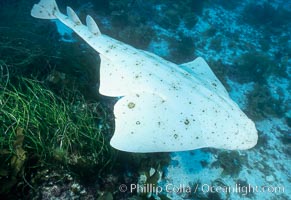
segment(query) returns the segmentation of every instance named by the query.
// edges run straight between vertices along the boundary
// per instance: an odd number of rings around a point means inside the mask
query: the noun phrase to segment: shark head
[[[67,15],[61,14],[54,0],[42,0],[34,6],[31,12],[33,17],[48,19],[57,19],[73,30],[94,49],[99,52],[101,60],[100,71],[100,85],[99,92],[104,95],[114,97],[121,97],[114,106],[115,124],[115,131],[110,143],[115,148],[123,151],[134,152],[161,152],[182,151],[208,147],[236,150],[249,149],[256,145],[258,137],[255,125],[241,110],[238,106],[229,96],[225,88],[212,71],[203,58],[198,58],[191,62],[180,65],[167,61],[160,57],[145,51],[140,50],[102,34],[91,16],[87,16],[85,26],[71,8],[67,7]]]

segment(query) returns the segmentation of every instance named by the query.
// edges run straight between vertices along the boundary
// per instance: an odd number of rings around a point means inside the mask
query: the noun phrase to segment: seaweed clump
[[[189,61],[193,60],[194,55],[195,45],[192,37],[187,36],[180,32],[178,35],[179,35],[179,38],[176,40],[171,40],[170,42],[170,46],[171,52],[170,50],[171,55],[170,57],[172,58],[174,62],[178,63],[185,62],[185,60],[189,60]]]
[[[242,168],[242,166],[248,161],[244,160],[246,159],[246,157],[242,157],[237,151],[223,151],[218,154],[217,159],[218,160],[213,163],[213,166],[217,167],[218,166],[220,166],[222,169],[223,167],[223,175],[228,175],[236,177],[240,172]]]
[[[105,110],[98,104],[87,104],[79,93],[72,93],[69,101],[62,99],[46,88],[44,84],[38,81],[26,78],[10,77],[3,72],[1,76],[0,102],[1,110],[0,119],[1,123],[0,132],[0,157],[1,163],[0,168],[0,177],[1,185],[6,185],[6,187],[2,187],[0,193],[8,193],[14,185],[25,176],[29,168],[36,168],[44,165],[56,168],[61,166],[68,168],[80,176],[87,177],[93,172],[99,174],[103,172],[110,164],[113,159],[114,154],[104,133],[109,132],[108,125],[105,124],[107,115]]]
[[[279,33],[281,27],[287,26],[291,19],[290,11],[287,10],[281,7],[276,8],[269,3],[268,2],[264,2],[263,4],[254,3],[252,2],[245,6],[245,7],[242,14],[244,21],[250,24],[251,25],[263,27],[267,27],[269,31],[276,31]]]
[[[247,95],[248,101],[247,105],[248,109],[247,110],[248,114],[252,117],[252,119],[258,120],[262,120],[262,119],[267,117],[268,116],[273,116],[280,117],[284,116],[285,110],[282,106],[281,104],[282,104],[280,99],[275,99],[273,98],[267,85],[262,85],[258,83],[254,85],[254,89]]]
[[[280,67],[276,67],[277,65],[269,56],[263,53],[259,52],[250,52],[243,54],[238,58],[235,61],[235,74],[237,74],[236,79],[238,81],[241,83],[254,82],[261,83],[265,83],[265,82],[270,74],[273,74],[284,75],[284,69],[281,70]]]
[[[250,199],[255,197],[255,195],[254,190],[249,190],[245,189],[250,187],[250,184],[245,180],[238,179],[236,182],[236,186],[237,184],[239,189],[240,187],[241,191],[239,194],[241,197],[246,197]]]
[[[221,5],[224,8],[228,10],[233,10],[240,6],[242,3],[241,1],[233,0],[213,0],[213,2],[219,4],[217,5]]]
[[[260,52],[255,51],[243,54],[235,60],[234,67],[228,68],[233,72],[229,74],[230,78],[241,83],[247,83],[254,82],[254,88],[251,92],[247,94],[248,100],[247,107],[248,105],[247,111],[250,116],[254,119],[258,119],[259,120],[267,116],[273,116],[280,117],[284,116],[284,113],[286,110],[285,106],[281,104],[282,98],[276,99],[272,96],[268,82],[269,77],[272,76],[287,78],[287,62],[283,59],[279,62],[275,62],[274,58],[271,57],[267,54]]]
[[[189,0],[177,3],[176,1],[169,1],[163,4],[162,4],[160,9],[153,10],[152,13],[155,17],[153,19],[154,22],[160,26],[166,29],[177,29],[182,21],[184,22],[186,27],[189,29],[193,28],[194,26],[198,21],[198,17],[202,15],[205,8],[208,2],[209,1],[190,0]]]

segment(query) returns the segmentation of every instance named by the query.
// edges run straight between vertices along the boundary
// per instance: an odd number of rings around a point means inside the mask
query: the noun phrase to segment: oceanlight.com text
[[[233,186],[216,186],[208,184],[196,184],[192,185],[182,184],[176,185],[172,184],[168,184],[161,186],[153,184],[132,184],[128,185],[122,184],[118,187],[120,192],[141,193],[151,193],[157,195],[161,193],[174,193],[179,194],[186,193],[190,194],[191,193],[196,193],[200,192],[205,193],[237,193],[243,196],[253,193],[285,193],[285,187],[281,185],[276,186],[272,185],[257,186],[249,185],[251,184],[245,185],[236,184]]]

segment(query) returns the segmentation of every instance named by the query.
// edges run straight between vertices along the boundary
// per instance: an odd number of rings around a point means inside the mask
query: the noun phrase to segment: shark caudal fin
[[[41,0],[39,3],[34,5],[31,11],[31,16],[36,17],[34,18],[49,19],[56,19],[56,13],[60,12],[59,11],[57,4],[56,4],[55,0]]]

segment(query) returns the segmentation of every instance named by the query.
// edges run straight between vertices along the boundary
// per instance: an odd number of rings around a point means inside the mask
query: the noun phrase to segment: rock
[[[50,187],[50,192],[52,196],[57,197],[61,196],[62,192],[60,187],[56,185],[54,185],[51,189]]]
[[[272,175],[268,175],[270,176],[266,176],[266,181],[269,182],[274,182],[275,180],[274,176]]]
[[[113,196],[111,192],[107,192],[103,193],[100,197],[99,196],[97,200],[113,200]]]
[[[149,175],[150,177],[153,176],[156,171],[154,168],[150,168]]]
[[[81,189],[80,185],[76,183],[73,183],[71,186],[71,191],[76,194],[80,194],[79,193]]]

